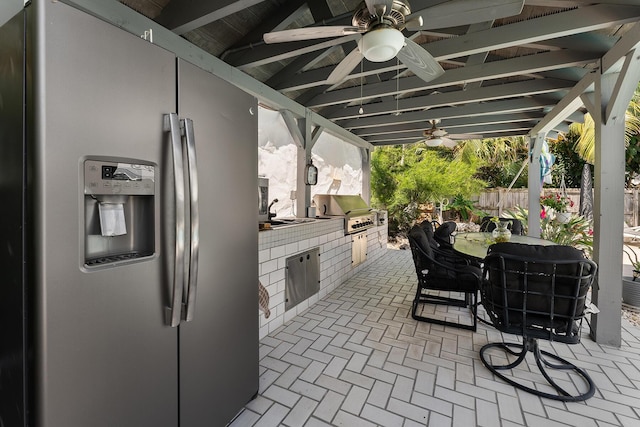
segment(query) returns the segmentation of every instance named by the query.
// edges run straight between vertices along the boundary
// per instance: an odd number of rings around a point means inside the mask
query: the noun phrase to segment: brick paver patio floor
[[[588,325],[583,325],[581,344],[570,345],[540,341],[542,347],[576,363],[590,374],[597,387],[595,396],[585,402],[565,403],[538,397],[514,388],[493,376],[481,363],[478,352],[484,343],[504,340],[502,335],[490,326],[479,324],[478,331],[474,332],[414,321],[409,314],[416,287],[416,278],[410,251],[390,249],[381,259],[359,273],[302,314],[296,317],[262,340],[260,346],[260,387],[258,397],[249,403],[232,423],[232,427],[259,426],[403,426],[489,426],[585,426],[640,426],[640,329],[622,319],[622,347],[616,348],[597,344],[588,337]],[[514,374],[542,388],[545,382],[524,367]],[[467,309],[437,307],[438,313],[446,317],[470,316]],[[518,341],[517,337],[504,335],[504,339]],[[535,365],[529,354],[526,361]]]

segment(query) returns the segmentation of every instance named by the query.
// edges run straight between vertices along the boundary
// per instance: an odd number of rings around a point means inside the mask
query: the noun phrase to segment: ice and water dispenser
[[[155,250],[155,165],[138,161],[118,161],[89,159],[84,161],[84,213],[85,217],[84,242],[84,264],[88,267],[95,267],[136,260],[153,255]]]

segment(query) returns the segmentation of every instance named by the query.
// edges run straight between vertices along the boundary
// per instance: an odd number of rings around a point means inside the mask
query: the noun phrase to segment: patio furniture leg
[[[452,326],[458,328],[474,331],[474,333],[477,329],[477,308],[478,302],[477,293],[465,293],[464,299],[451,298],[437,295],[431,295],[421,292],[425,289],[418,286],[417,292],[412,304],[412,318],[416,320],[447,326]],[[473,324],[468,325],[419,315],[418,312],[419,304],[430,304],[445,305],[461,307],[469,307],[473,318]]]
[[[540,349],[536,338],[527,338],[521,343],[490,343],[483,346],[480,351],[480,357],[483,364],[495,375],[513,386],[533,394],[550,399],[568,402],[581,401],[585,400],[593,396],[595,392],[595,385],[589,375],[585,371],[566,360],[556,355]],[[508,377],[499,371],[509,370],[514,368],[524,361],[528,352],[532,352],[537,366],[540,371],[549,384],[557,391],[557,394],[552,394],[531,388],[521,383],[515,381],[512,377]],[[547,372],[545,367],[550,369],[567,370],[572,370],[582,377],[588,386],[588,390],[583,393],[574,396],[561,387]],[[498,365],[490,363],[488,359],[489,355],[485,354],[488,350],[493,348],[498,348],[512,355],[517,356],[516,361],[503,365]],[[548,357],[561,363],[558,364],[552,363],[546,360],[544,356]],[[511,349],[520,350],[515,351]]]

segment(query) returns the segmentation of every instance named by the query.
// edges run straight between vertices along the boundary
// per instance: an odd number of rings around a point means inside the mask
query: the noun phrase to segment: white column
[[[618,75],[609,73],[596,80],[596,86],[594,106],[602,109],[600,114],[592,114],[595,124],[594,213],[594,260],[599,266],[597,282],[592,291],[592,300],[600,310],[600,314],[592,315],[591,326],[591,335],[596,342],[614,346],[621,346],[622,253],[623,237],[624,190],[625,155],[624,136],[624,109],[606,119],[606,114]]]
[[[360,148],[361,161],[362,173],[362,189],[361,194],[362,198],[366,201],[369,206],[371,205],[371,150],[364,148]]]
[[[531,135],[529,144],[530,148],[528,178],[528,235],[534,237],[540,237],[540,195],[541,191],[540,168],[540,158],[542,145],[546,136],[546,132],[535,135]]]

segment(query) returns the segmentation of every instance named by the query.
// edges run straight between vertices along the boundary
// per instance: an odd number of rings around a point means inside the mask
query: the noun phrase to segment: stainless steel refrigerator
[[[117,426],[218,426],[226,424],[258,391],[258,292],[256,183],[257,179],[257,107],[255,98],[149,42],[57,1],[35,0],[0,28],[0,271],[0,425],[56,427]]]

